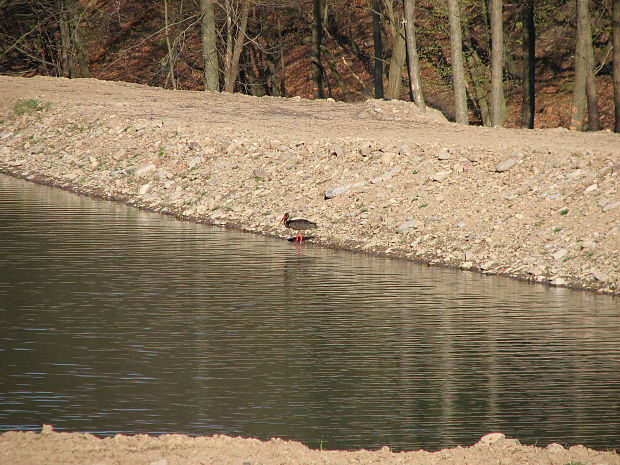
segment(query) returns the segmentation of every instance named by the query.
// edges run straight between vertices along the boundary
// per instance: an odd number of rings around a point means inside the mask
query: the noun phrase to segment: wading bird
[[[316,223],[307,219],[299,218],[294,219],[290,217],[289,213],[285,213],[281,220],[279,224],[284,224],[288,228],[293,229],[296,233],[295,242],[303,242],[303,237],[302,230],[306,230],[313,229],[317,227]]]

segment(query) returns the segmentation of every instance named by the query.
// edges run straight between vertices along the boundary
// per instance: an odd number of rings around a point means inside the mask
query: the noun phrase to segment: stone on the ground
[[[514,167],[517,163],[517,162],[518,161],[513,158],[512,158],[505,160],[498,164],[496,167],[495,171],[498,172],[504,172],[509,170]]]

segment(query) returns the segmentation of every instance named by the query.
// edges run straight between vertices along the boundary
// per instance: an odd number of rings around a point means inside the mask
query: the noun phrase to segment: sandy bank
[[[190,437],[182,435],[167,435],[152,437],[144,435],[128,436],[120,435],[102,439],[92,435],[76,433],[56,433],[46,424],[40,434],[32,432],[8,432],[0,435],[0,465],[30,465],[34,464],[59,465],[109,464],[124,465],[220,465],[224,464],[267,465],[325,464],[334,465],[372,464],[445,465],[485,465],[489,464],[518,465],[528,464],[545,465],[589,464],[606,465],[620,465],[620,457],[617,453],[595,451],[582,446],[574,446],[567,449],[558,444],[552,444],[544,448],[521,445],[518,440],[505,438],[501,433],[495,433],[485,436],[476,444],[470,447],[459,447],[431,453],[422,450],[394,453],[386,447],[376,451],[324,451],[312,450],[300,443],[275,439],[268,441],[223,436],[199,437]]]
[[[381,254],[544,283],[620,294],[620,135],[607,132],[579,133],[562,130],[515,130],[496,128],[466,127],[445,121],[436,111],[424,116],[407,102],[369,101],[361,104],[167,90],[131,84],[89,80],[0,77],[0,171],[80,192],[201,221],[279,237],[291,235],[277,223],[284,212],[313,219],[320,225],[312,242],[324,245]],[[49,108],[16,116],[13,105],[21,98],[51,103]]]

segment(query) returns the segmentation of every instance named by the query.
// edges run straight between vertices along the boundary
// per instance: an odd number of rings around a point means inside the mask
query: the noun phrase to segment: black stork
[[[307,230],[317,228],[317,224],[314,222],[306,219],[300,218],[291,219],[289,213],[285,213],[281,220],[279,224],[284,224],[288,228],[293,229],[296,233],[295,242],[303,243],[303,236],[301,230]]]

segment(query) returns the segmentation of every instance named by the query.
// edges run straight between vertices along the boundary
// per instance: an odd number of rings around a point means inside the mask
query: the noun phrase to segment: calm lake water
[[[377,448],[387,444],[395,450],[470,445],[488,432],[499,431],[530,444],[583,444],[597,448],[620,448],[620,300],[588,293],[526,284],[505,279],[323,249],[306,242],[301,249],[291,243],[189,223],[108,202],[94,200],[0,175],[0,430],[37,429],[45,422],[60,430],[103,434],[176,432],[194,435],[222,433],[262,438],[279,437],[302,441],[313,448]]]

